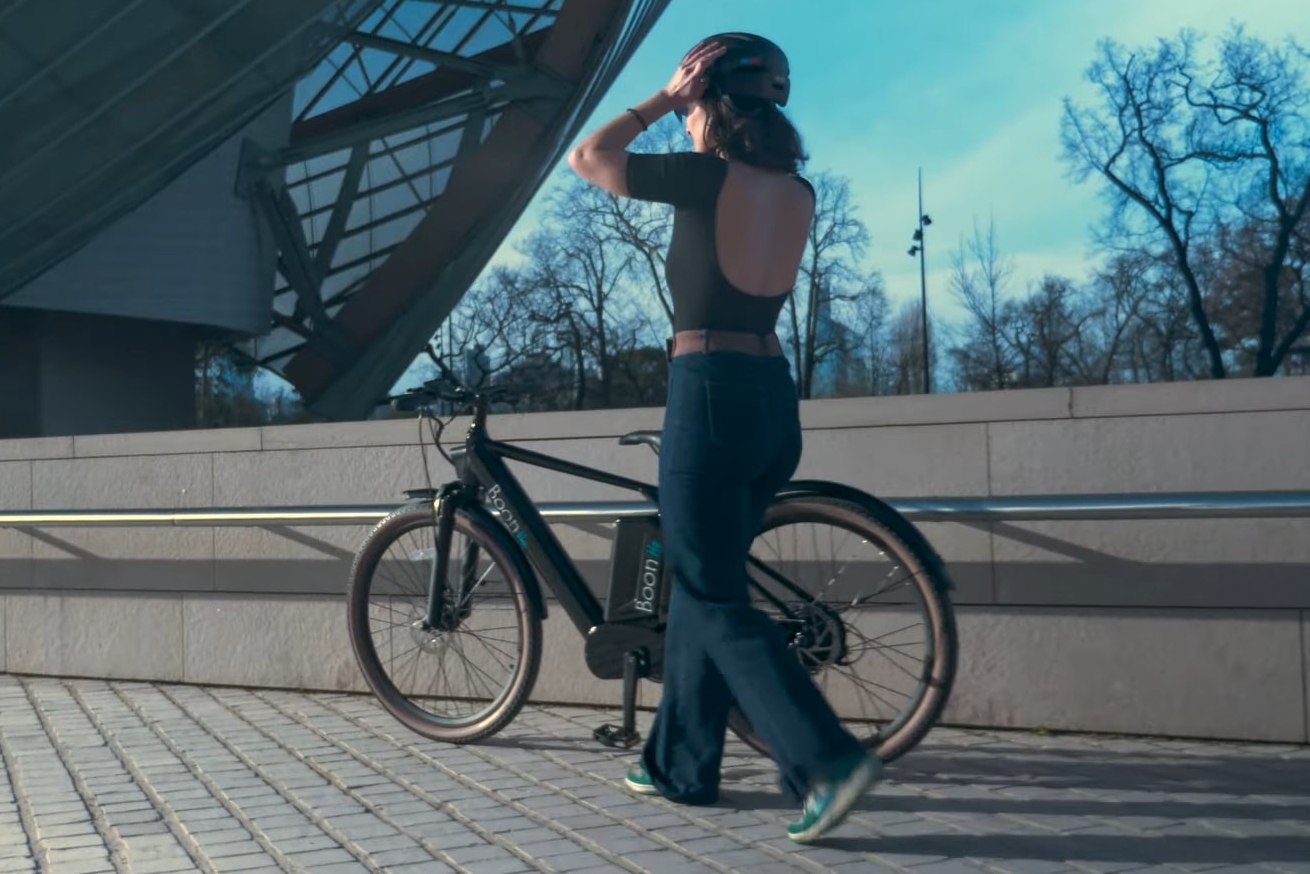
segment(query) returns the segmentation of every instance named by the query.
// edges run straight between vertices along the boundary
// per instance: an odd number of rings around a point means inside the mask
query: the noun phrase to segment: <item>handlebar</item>
[[[412,412],[439,401],[445,401],[456,404],[476,405],[480,401],[511,400],[528,393],[509,386],[491,386],[480,389],[471,389],[448,377],[439,377],[427,381],[400,394],[388,397],[384,400],[394,409],[401,412]]]

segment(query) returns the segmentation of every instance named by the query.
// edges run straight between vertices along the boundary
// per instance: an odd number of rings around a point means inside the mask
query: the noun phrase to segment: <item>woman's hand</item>
[[[627,147],[641,131],[668,112],[676,110],[700,98],[706,87],[707,72],[711,64],[726,51],[725,47],[710,44],[695,48],[684,57],[668,84],[646,100],[625,111],[580,141],[568,155],[568,164],[579,176],[606,191],[622,196],[628,196],[626,180]]]
[[[677,103],[677,107],[684,106],[700,98],[706,87],[707,73],[714,61],[724,54],[727,48],[714,42],[694,49],[685,56],[666,86],[662,89],[662,93]]]

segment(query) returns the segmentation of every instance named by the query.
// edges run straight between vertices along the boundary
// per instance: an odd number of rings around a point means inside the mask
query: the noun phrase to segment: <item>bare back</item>
[[[731,161],[717,204],[715,233],[717,257],[723,276],[737,289],[747,295],[768,297],[787,294],[795,285],[814,210],[814,195],[808,186],[793,176],[761,170]]]
[[[702,152],[681,152],[669,154],[631,154],[627,160],[627,184],[630,197],[673,204],[675,208],[673,232],[666,258],[665,272],[674,305],[674,330],[717,330],[765,335],[773,333],[783,303],[795,284],[815,205],[812,187],[801,177],[765,171]]]

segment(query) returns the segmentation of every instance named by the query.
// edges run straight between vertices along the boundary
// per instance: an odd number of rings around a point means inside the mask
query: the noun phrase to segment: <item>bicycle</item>
[[[449,743],[473,743],[496,734],[514,719],[531,693],[539,672],[546,605],[539,576],[583,638],[586,667],[598,680],[622,679],[622,723],[595,728],[594,739],[610,747],[632,748],[641,738],[635,726],[638,681],[660,681],[670,579],[660,549],[656,486],[490,438],[485,425],[490,402],[505,392],[472,389],[445,375],[388,400],[396,410],[419,412],[436,448],[457,472],[455,478],[434,489],[425,452],[428,487],[406,491],[408,500],[376,525],[360,546],[351,569],[348,593],[348,626],[354,652],[368,686],[386,710],[409,729],[425,737]],[[876,726],[861,743],[887,762],[914,748],[937,720],[950,694],[956,671],[957,636],[949,593],[953,586],[942,561],[919,530],[888,504],[857,489],[830,481],[801,480],[788,483],[771,504],[748,563],[754,604],[770,613],[803,663],[824,685],[863,658],[852,645],[868,639],[871,627],[907,608],[884,588],[870,595],[853,596],[840,571],[829,575],[818,595],[809,593],[754,555],[756,545],[771,533],[816,521],[848,531],[906,570],[903,581],[927,627],[926,658],[916,674],[888,655],[888,662],[918,682],[908,704],[886,720],[842,717],[849,722]],[[639,493],[653,505],[648,513],[615,517],[607,596],[603,606],[507,464],[509,460]],[[459,717],[424,709],[406,689],[415,685],[386,671],[382,653],[449,654],[455,635],[503,618],[508,624],[482,630],[518,631],[520,644],[484,647],[510,657],[509,676],[498,688],[471,689],[485,671],[480,664],[450,693],[426,696],[445,707],[471,701],[474,712]],[[473,412],[462,446],[447,452],[440,439],[446,425],[431,409],[438,401]],[[757,752],[770,751],[735,704],[728,719],[731,730]],[[380,572],[409,569],[427,563],[413,587],[379,585]],[[619,438],[620,445],[646,445],[659,452],[659,432],[638,430]],[[390,617],[392,634],[380,649],[372,634],[372,619]],[[413,534],[418,545],[387,563],[388,550]],[[889,687],[850,671],[854,687],[879,692]],[[430,671],[409,677],[416,682],[450,667],[445,657]],[[801,549],[792,553],[798,567],[814,565]],[[483,556],[502,572],[478,571]],[[452,551],[456,534],[468,541],[462,553]],[[458,571],[452,579],[451,557],[459,557]],[[407,592],[414,598],[407,606],[398,601]],[[485,609],[475,614],[474,597]]]

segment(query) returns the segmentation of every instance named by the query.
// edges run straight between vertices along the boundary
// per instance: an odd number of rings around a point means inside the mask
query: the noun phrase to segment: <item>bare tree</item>
[[[1090,316],[1089,309],[1080,298],[1077,287],[1065,277],[1046,275],[1024,299],[1013,304],[1009,320],[1013,334],[1012,342],[1018,358],[1018,372],[1012,383],[1017,387],[1047,387],[1081,383],[1080,372],[1084,369],[1078,359],[1079,353],[1085,354],[1089,339],[1084,334],[1084,327]]]
[[[904,302],[891,318],[888,325],[886,350],[883,357],[889,394],[903,395],[921,393],[924,377],[925,356],[923,351],[922,320],[922,302],[916,298]],[[937,370],[940,344],[931,344],[929,351],[932,369]]]
[[[630,356],[631,350],[659,348],[668,332],[655,324],[668,318],[650,303],[663,294],[663,250],[671,216],[658,211],[664,207],[616,197],[569,174],[563,174],[546,195],[542,225],[519,248],[526,261],[522,267],[493,269],[467,295],[434,338],[431,351],[435,361],[458,371],[469,350],[486,350],[491,380],[536,386],[537,395],[529,405],[532,409],[607,407],[624,398],[646,403],[652,391],[631,381],[649,376],[648,361]],[[651,295],[645,274],[659,279],[655,297]],[[567,372],[567,391],[556,385]],[[615,381],[618,371],[622,384],[616,391]]]
[[[1098,384],[1127,381],[1142,372],[1127,366],[1127,349],[1139,321],[1148,314],[1143,304],[1147,295],[1168,293],[1151,279],[1158,262],[1141,253],[1122,253],[1115,256],[1087,282],[1080,285],[1065,277],[1046,275],[1022,296],[1013,296],[1008,287],[1014,269],[1011,260],[998,252],[994,224],[989,223],[986,233],[976,226],[972,240],[962,241],[953,258],[951,288],[968,315],[957,331],[958,340],[949,350],[954,362],[958,387],[964,390],[997,390],[1020,387]]]
[[[959,331],[960,341],[949,350],[955,363],[958,386],[965,390],[1001,390],[1014,387],[1050,386],[1091,382],[1104,353],[1091,326],[1102,312],[1068,278],[1046,275],[1024,297],[1012,297],[1008,287],[1014,270],[1012,261],[998,251],[994,222],[990,222],[985,232],[975,224],[973,239],[961,242],[952,259],[951,289],[969,316]]]
[[[1174,274],[1150,279],[1151,291],[1142,298],[1139,320],[1135,322],[1127,337],[1126,350],[1133,380],[1145,382],[1173,381],[1202,378],[1208,373],[1208,364],[1195,323],[1192,318],[1186,292]]]
[[[673,324],[673,307],[665,276],[665,256],[671,236],[674,212],[669,205],[615,196],[598,190],[598,195],[584,199],[577,206],[587,211],[588,219],[602,230],[609,244],[630,249],[633,261],[633,291],[638,304],[648,295],[667,321],[664,327],[648,326],[656,339],[667,335]],[[675,122],[662,119],[639,137],[634,146],[639,152],[672,152],[685,145],[685,135]],[[646,286],[646,295],[641,292],[642,285]]]
[[[1263,327],[1267,322],[1269,301],[1267,268],[1270,251],[1278,245],[1269,222],[1250,220],[1234,226],[1225,224],[1206,245],[1207,306],[1221,341],[1225,341],[1236,367],[1246,372],[1258,371],[1261,366]],[[1290,237],[1284,265],[1279,277],[1274,323],[1281,326],[1290,325],[1294,328],[1284,336],[1274,354],[1281,364],[1304,332],[1306,316],[1310,310],[1310,217],[1309,211]]]
[[[546,295],[551,304],[537,316],[542,322],[554,326],[559,344],[568,351],[576,377],[575,408],[582,409],[593,392],[600,406],[611,405],[616,331],[631,320],[632,299],[623,299],[634,258],[632,250],[614,245],[605,226],[592,220],[609,194],[580,180],[570,181],[549,195],[546,226],[529,240],[527,252],[532,262],[533,281]],[[593,371],[597,382],[594,393],[587,383]]]
[[[961,340],[949,350],[956,367],[960,387],[969,390],[1005,389],[1011,385],[1017,365],[1015,352],[1008,331],[1012,308],[1007,308],[1007,287],[1013,272],[1012,260],[1000,255],[996,243],[994,221],[989,221],[986,234],[975,223],[974,236],[967,243],[962,239],[952,258],[950,289],[968,315],[968,321],[960,328]]]
[[[1294,293],[1288,275],[1294,238],[1310,207],[1310,102],[1302,79],[1307,52],[1290,39],[1283,49],[1271,48],[1235,27],[1220,42],[1215,61],[1197,59],[1198,35],[1185,29],[1174,39],[1160,41],[1153,51],[1129,52],[1107,39],[1086,77],[1100,90],[1101,110],[1081,108],[1066,98],[1062,126],[1064,157],[1080,180],[1097,173],[1106,181],[1111,209],[1101,239],[1120,248],[1166,252],[1181,284],[1212,378],[1224,378],[1230,368],[1203,282],[1201,248],[1227,225],[1252,224],[1261,228],[1260,244],[1252,249],[1260,282],[1259,316],[1255,329],[1252,373],[1259,376],[1272,375],[1310,323],[1310,302],[1298,299],[1290,309],[1281,301]]]
[[[857,265],[867,249],[869,238],[867,228],[857,216],[850,194],[849,179],[823,171],[810,177],[816,193],[815,208],[797,288],[785,303],[784,314],[787,325],[785,341],[790,346],[799,397],[813,397],[815,372],[820,364],[841,353],[845,341],[834,312],[841,303],[854,300],[861,292],[862,276]]]
[[[1087,384],[1104,384],[1140,381],[1140,373],[1131,364],[1130,348],[1135,334],[1143,330],[1142,321],[1148,317],[1147,304],[1156,290],[1151,281],[1152,260],[1140,253],[1119,253],[1110,258],[1106,265],[1094,273],[1080,294],[1089,308],[1084,325],[1077,338],[1077,348],[1072,360],[1080,382]]]
[[[845,343],[840,353],[843,365],[838,377],[837,394],[843,396],[881,395],[891,393],[892,368],[887,355],[890,309],[882,275],[876,272],[866,278],[859,291],[840,311]]]
[[[254,381],[259,364],[225,342],[201,341],[196,348],[195,369],[195,420],[198,427],[215,428],[266,424],[269,417],[269,410],[257,395]]]
[[[628,343],[614,354],[614,395],[611,400],[614,407],[642,407],[659,406],[665,403],[667,395],[667,360],[664,348]]]
[[[466,351],[473,350],[484,352],[488,360],[484,379],[492,379],[515,367],[528,356],[551,348],[551,335],[543,327],[541,312],[545,305],[545,297],[534,276],[527,269],[497,266],[467,293],[435,336],[428,351],[438,369],[443,366],[457,373],[462,373]]]

